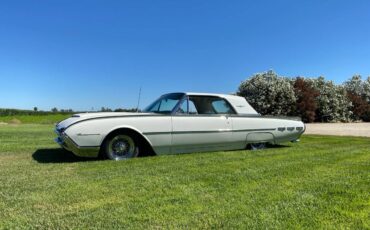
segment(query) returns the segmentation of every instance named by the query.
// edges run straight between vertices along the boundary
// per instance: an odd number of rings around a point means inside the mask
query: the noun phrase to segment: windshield
[[[169,114],[171,113],[182,98],[185,95],[182,93],[174,93],[170,94],[167,94],[162,96],[142,111],[146,112],[161,113],[165,114]]]

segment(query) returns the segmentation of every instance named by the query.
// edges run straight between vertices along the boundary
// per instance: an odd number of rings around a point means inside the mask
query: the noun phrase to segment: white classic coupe
[[[104,156],[114,160],[128,159],[140,155],[154,155],[196,152],[245,149],[249,144],[254,150],[263,147],[266,143],[275,144],[291,141],[297,141],[305,130],[305,124],[298,119],[291,118],[265,117],[256,112],[243,97],[229,95],[197,93],[170,93],[162,96],[147,107],[143,112],[137,113],[108,112],[100,113],[86,113],[76,114],[69,118],[58,123],[55,130],[58,136],[55,140],[60,146],[78,156],[85,157],[93,157]]]

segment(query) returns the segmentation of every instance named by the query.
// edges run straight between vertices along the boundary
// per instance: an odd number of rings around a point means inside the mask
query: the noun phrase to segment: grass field
[[[370,138],[365,138],[322,136],[303,136],[300,143],[287,145],[258,151],[238,151],[176,155],[140,158],[119,162],[81,159],[63,151],[53,142],[53,127],[49,125],[2,125],[0,131],[0,228],[105,228],[202,228],[266,228],[283,229],[287,228],[334,229],[341,228],[370,229]]]
[[[71,114],[49,114],[45,115],[22,115],[4,116],[0,116],[0,122],[8,123],[14,121],[14,119],[15,119],[21,122],[19,123],[30,124],[53,124],[65,119],[71,116]]]

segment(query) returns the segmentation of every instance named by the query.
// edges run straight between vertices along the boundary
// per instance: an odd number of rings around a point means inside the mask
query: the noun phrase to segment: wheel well
[[[118,134],[125,134],[129,135],[134,138],[134,140],[139,147],[139,157],[149,156],[153,156],[156,155],[151,145],[150,144],[142,134],[132,129],[128,128],[120,128],[110,132],[104,139],[102,142],[100,150],[100,156],[104,156],[104,149],[102,148],[107,140]]]

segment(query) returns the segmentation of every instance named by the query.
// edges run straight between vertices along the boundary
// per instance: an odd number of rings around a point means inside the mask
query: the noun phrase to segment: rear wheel
[[[105,153],[106,155],[109,159],[118,161],[119,160],[123,160],[131,158],[137,157],[139,153],[139,148],[136,141],[135,140],[131,135],[125,134],[118,134],[107,140],[104,146]]]
[[[250,145],[252,150],[266,149],[264,148],[266,148],[266,143],[253,143],[251,144]]]

